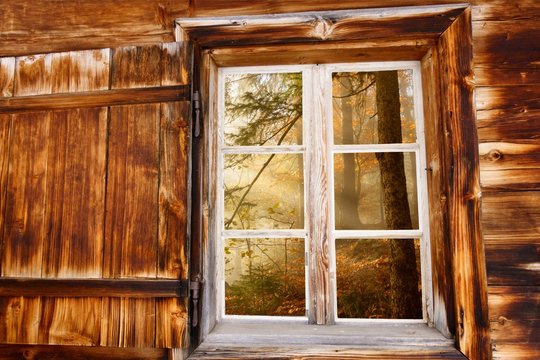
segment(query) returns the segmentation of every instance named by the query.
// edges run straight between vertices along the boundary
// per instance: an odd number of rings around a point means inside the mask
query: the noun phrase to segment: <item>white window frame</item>
[[[284,322],[307,323],[307,317],[232,315],[225,314],[225,288],[223,247],[225,238],[282,238],[286,237],[303,238],[306,249],[306,255],[311,262],[309,251],[311,241],[308,233],[310,217],[309,210],[311,206],[308,186],[311,162],[310,157],[314,150],[311,139],[314,121],[320,121],[325,129],[317,130],[325,133],[327,146],[320,145],[326,154],[327,184],[326,188],[328,203],[328,247],[330,283],[331,324],[378,323],[412,324],[425,323],[432,325],[433,312],[431,266],[431,254],[429,236],[429,221],[423,107],[421,72],[420,61],[394,61],[390,62],[352,63],[340,64],[226,67],[218,68],[218,114],[217,129],[213,129],[212,133],[217,144],[217,175],[212,186],[217,186],[216,197],[217,210],[214,222],[216,238],[216,307],[217,321],[226,320],[234,321],[253,320],[264,322]],[[344,239],[359,239],[382,238],[403,239],[420,238],[422,297],[423,319],[346,319],[337,317],[335,238]],[[416,168],[419,226],[418,230],[334,230],[335,217],[333,191],[334,187],[333,164],[334,154],[367,152],[372,153],[377,151],[394,152],[415,152]],[[292,230],[225,230],[223,224],[224,187],[222,174],[224,154],[236,154],[238,153],[268,154],[273,153],[292,153],[303,154],[304,164],[304,229]],[[386,144],[333,145],[332,106],[332,72],[368,71],[412,70],[414,113],[416,125],[416,143]],[[224,79],[226,74],[253,73],[283,73],[286,72],[301,72],[303,81],[303,140],[301,145],[257,146],[225,146],[223,141],[224,99]],[[309,283],[309,273],[306,263],[306,310],[310,312]],[[314,111],[314,104],[319,103],[324,109],[324,113]]]

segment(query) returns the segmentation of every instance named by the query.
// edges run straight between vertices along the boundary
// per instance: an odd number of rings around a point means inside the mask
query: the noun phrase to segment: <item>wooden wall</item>
[[[488,272],[490,315],[495,359],[531,359],[540,357],[540,339],[537,335],[540,328],[540,280],[539,271],[540,231],[540,94],[540,5],[537,0],[473,0],[473,25],[477,120],[481,160],[481,178],[483,189],[482,221]],[[231,15],[373,7],[453,3],[457,1],[435,0],[343,0],[338,2],[325,0],[268,0],[260,1],[238,0],[198,0],[186,1],[150,0],[112,1],[82,0],[75,2],[66,1],[22,0],[16,2],[3,0],[0,5],[0,56],[26,55],[46,52],[75,50],[173,40],[172,25],[174,17]],[[60,151],[64,145],[59,139],[49,140],[45,135],[63,116],[69,124],[76,124],[81,110],[64,113],[14,115],[6,122],[6,115],[1,115],[0,134],[6,131],[9,122],[17,135],[31,130],[34,137],[20,136],[14,144],[22,149],[16,171],[7,171],[8,164],[0,157],[0,179],[44,173],[32,159],[47,159],[51,151]],[[62,176],[64,169],[52,169],[48,176],[32,178],[31,185],[41,190],[28,195],[26,206],[29,212],[40,211],[44,201],[54,201],[45,184],[49,176]],[[93,114],[94,147],[99,150],[102,109],[84,110]],[[22,267],[20,261],[36,261],[33,256],[3,264],[19,274],[39,270]],[[0,88],[7,97],[10,82],[25,83],[26,79],[0,75]],[[106,271],[132,274],[146,271],[138,267],[116,267],[111,264]],[[58,274],[75,265],[59,264],[56,269],[43,264],[42,275]],[[79,149],[81,156],[99,171],[102,163],[92,161],[97,153],[86,154],[84,149]],[[129,109],[107,111],[108,116],[128,116]],[[38,91],[41,83],[27,82],[23,91]],[[73,188],[78,181],[98,181],[94,179],[68,179],[66,189]],[[63,252],[61,248],[39,246],[40,251]],[[69,125],[64,131],[73,133],[73,140],[77,135],[76,125]],[[1,69],[10,69],[15,65],[9,60],[2,62]],[[66,224],[65,231],[77,231],[76,225]],[[50,213],[47,218],[58,219],[63,216],[59,213]],[[114,206],[113,196],[123,195],[108,195],[110,206]],[[3,154],[8,145],[3,141],[0,145]],[[53,146],[44,151],[44,144],[50,142]],[[87,266],[97,259],[84,259]],[[75,201],[81,195],[70,193]],[[15,248],[22,255],[27,249]],[[62,209],[67,215],[74,209]],[[27,129],[30,122],[38,127]],[[32,317],[33,312],[26,312],[25,317]],[[79,230],[83,235],[91,229]],[[43,228],[30,229],[39,233]],[[106,223],[93,225],[108,227]],[[114,163],[114,156],[107,161]]]

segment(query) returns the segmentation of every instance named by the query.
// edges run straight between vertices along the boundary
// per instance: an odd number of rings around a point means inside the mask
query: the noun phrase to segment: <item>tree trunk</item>
[[[414,243],[414,239],[391,240],[391,257],[390,274],[392,318],[422,318],[421,303],[418,288],[418,277]],[[379,162],[383,192],[385,218],[388,229],[412,229],[412,224],[407,193],[403,154],[397,152],[377,153],[377,158]],[[376,97],[378,117],[378,131],[379,143],[402,143],[399,90],[397,71],[376,72]]]

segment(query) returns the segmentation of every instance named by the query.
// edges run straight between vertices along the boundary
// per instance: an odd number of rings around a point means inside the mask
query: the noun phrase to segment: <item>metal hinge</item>
[[[194,279],[194,280],[189,283],[190,287],[190,291],[192,303],[192,314],[191,327],[197,327],[199,322],[199,318],[198,305],[200,294],[201,289],[201,285],[203,282],[198,274]]]
[[[200,98],[200,94],[198,90],[195,90],[193,94],[193,98],[194,120],[194,137],[197,138],[200,136],[200,117],[201,109]]]

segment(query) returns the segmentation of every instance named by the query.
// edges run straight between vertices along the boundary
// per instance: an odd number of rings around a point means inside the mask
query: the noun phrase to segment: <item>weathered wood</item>
[[[0,345],[0,359],[5,360],[32,359],[49,360],[65,359],[82,360],[100,360],[104,359],[115,360],[130,360],[134,359],[143,360],[164,360],[168,359],[166,349],[147,348],[129,348],[107,347],[74,346],[42,345]]]
[[[481,142],[496,142],[505,141],[536,140],[540,139],[540,108],[536,109],[528,109],[520,107],[513,108],[486,110],[477,112],[477,121],[478,135]],[[511,94],[506,95],[511,96]]]
[[[161,86],[180,85],[187,85],[191,83],[192,75],[192,54],[193,48],[191,44],[186,42],[174,42],[170,43],[166,43],[162,44],[162,73]]]
[[[190,171],[188,159],[190,147],[190,123],[189,119],[190,109],[188,102],[178,103],[162,103],[161,108],[160,130],[159,169],[160,178],[159,187],[159,221],[158,254],[158,277],[186,279],[188,275],[186,249],[187,220],[189,215],[188,200],[188,186]]]
[[[536,359],[540,354],[540,340],[537,335],[540,330],[540,314],[538,310],[540,306],[540,288],[531,286],[495,287],[490,287],[489,294],[490,316],[494,346],[493,358],[500,359],[516,358],[521,359]],[[518,351],[513,352],[513,349]]]
[[[161,85],[161,54],[162,50],[160,45],[151,45],[147,46],[135,46],[113,49],[111,64],[112,62],[111,89],[145,87],[153,87]]]
[[[324,41],[357,40],[365,40],[381,38],[435,38],[442,33],[463,10],[464,6],[460,5],[448,6],[416,7],[387,9],[352,10],[312,13],[297,13],[282,15],[230,17],[198,19],[188,18],[177,20],[183,31],[193,40],[203,47],[213,47],[228,46],[240,44],[245,45],[283,43],[300,43]]]
[[[7,278],[0,278],[0,296],[24,296],[28,297],[45,296],[54,297],[58,296],[83,297],[93,296],[143,298],[161,297],[165,298],[172,297],[183,297],[187,296],[187,284],[186,280],[168,279],[60,279]]]
[[[16,58],[15,70],[16,69],[14,84],[14,96],[36,95],[43,94],[50,94],[52,90],[51,71],[53,54],[40,54],[39,55],[35,55],[20,57]]]
[[[158,87],[134,89],[120,89],[114,90],[92,91],[81,93],[59,94],[36,96],[14,97],[0,100],[0,114],[46,110],[50,110],[91,107],[151,103],[160,102],[188,100],[190,90],[189,86],[183,85],[178,86]]]
[[[540,286],[540,277],[538,276],[540,252],[540,241],[537,239],[509,237],[505,239],[493,239],[489,237],[485,239],[486,261],[488,280],[488,284],[496,286],[503,285],[533,285]]]
[[[540,173],[538,169],[540,166],[540,145],[538,142],[520,143],[515,142],[511,143],[505,143],[501,142],[493,143],[481,143],[479,147],[481,171],[481,183],[483,189],[520,190],[540,190]]]
[[[69,74],[69,91],[73,92],[88,91],[105,90],[109,88],[110,53],[110,49],[98,49],[100,50],[74,51],[70,52],[69,57],[70,61]]]
[[[181,299],[176,298],[172,299],[156,299],[156,347],[171,348],[187,348],[189,339],[189,328],[187,307],[188,299]]]
[[[2,264],[2,276],[19,276],[28,277],[41,275],[41,268],[43,248],[43,243],[46,233],[43,217],[45,211],[48,138],[49,134],[50,114],[42,112],[16,115],[12,116],[12,125],[10,139],[10,150],[9,167],[7,177],[7,193],[5,201]]]
[[[34,297],[4,297],[0,297],[0,343],[38,343],[38,329],[37,325],[40,320],[41,306],[41,299]]]
[[[540,206],[540,191],[500,192],[487,191],[483,193],[482,210],[482,225],[484,237],[494,239],[511,239],[515,238],[528,239],[534,240],[540,238]]]
[[[155,347],[156,303],[156,299],[140,299],[118,298],[103,298],[102,316],[104,319],[101,323],[101,327],[100,346],[135,347],[142,348]]]
[[[212,49],[208,51],[218,66],[272,65],[281,64],[317,64],[341,62],[411,60],[419,60],[436,43],[435,39],[424,38],[411,40],[401,39],[379,39],[371,41],[364,41],[324,42],[313,44],[284,44],[253,46],[238,46]]]
[[[443,162],[446,157],[447,148],[439,145],[445,141],[445,124],[440,121],[441,102],[438,72],[438,54],[436,48],[432,48],[422,60],[422,78],[424,113],[424,126],[426,146],[427,181],[429,197],[429,228],[432,254],[433,308],[433,321],[437,329],[447,337],[452,337],[455,330],[455,318],[451,266],[445,265],[451,263],[452,253],[449,230],[448,207],[448,184],[447,172]]]
[[[337,2],[332,0],[303,1],[271,0],[256,3],[243,0],[195,0],[193,6],[192,15],[196,17],[207,16],[227,16],[232,13],[240,15],[274,14],[279,13],[285,13],[305,11],[322,11],[348,9],[356,9],[426,5],[441,4],[449,4],[456,3],[448,0],[364,0],[360,2],[357,0],[345,0]]]
[[[188,1],[154,0],[134,0],[123,4],[114,0],[85,0],[77,2],[62,2],[24,3],[0,2],[0,41],[1,45],[0,56],[9,56],[42,52],[75,50],[122,46],[133,44],[139,45],[172,41],[173,22],[175,18],[187,15]]]
[[[12,121],[11,120],[11,115],[0,115],[0,254],[3,254],[5,209],[7,201],[8,171],[10,152],[10,137]],[[0,275],[2,272],[2,263],[0,260]]]
[[[477,86],[505,86],[526,85],[540,83],[540,68],[520,68],[519,66],[515,68],[498,68],[496,63],[487,65],[484,64],[479,66],[475,66],[475,81]]]
[[[105,277],[155,277],[157,268],[158,238],[158,202],[159,158],[158,154],[160,110],[159,104],[148,104],[117,107],[110,108],[108,177],[107,178],[106,223],[103,273]]]
[[[477,150],[478,143],[474,118],[473,90],[470,81],[472,74],[472,42],[470,26],[470,12],[468,8],[442,35],[437,48],[439,60],[438,71],[440,75],[441,109],[441,119],[445,125],[447,139],[445,146],[450,150],[445,154],[444,165],[448,172],[448,198],[449,231],[454,255],[452,261],[456,316],[456,339],[460,350],[470,359],[491,359],[491,352],[489,334],[489,322],[487,312],[487,283],[482,236],[480,230],[480,196],[479,162]]]
[[[83,345],[90,346],[95,346],[99,343],[101,316],[101,299],[97,298],[41,298],[41,305],[39,327],[38,343],[45,344]],[[32,324],[34,327],[38,324]]]
[[[0,58],[0,97],[9,97],[13,96],[14,86],[15,64],[15,57],[9,58]]]
[[[479,87],[476,92],[476,98],[478,110],[511,109],[518,109],[523,112],[540,109],[540,88],[536,85],[529,85],[525,86],[501,87]]]
[[[44,245],[42,276],[46,277],[79,278],[101,278],[103,257],[104,212],[106,163],[107,108],[91,108],[57,112],[52,114],[48,152],[47,184],[46,208],[44,214],[44,220],[46,225],[47,240]]]
[[[474,21],[485,20],[519,20],[536,19],[540,18],[540,9],[536,0],[522,0],[518,2],[512,2],[505,0],[476,0],[471,2],[475,5],[472,8],[472,17]]]

